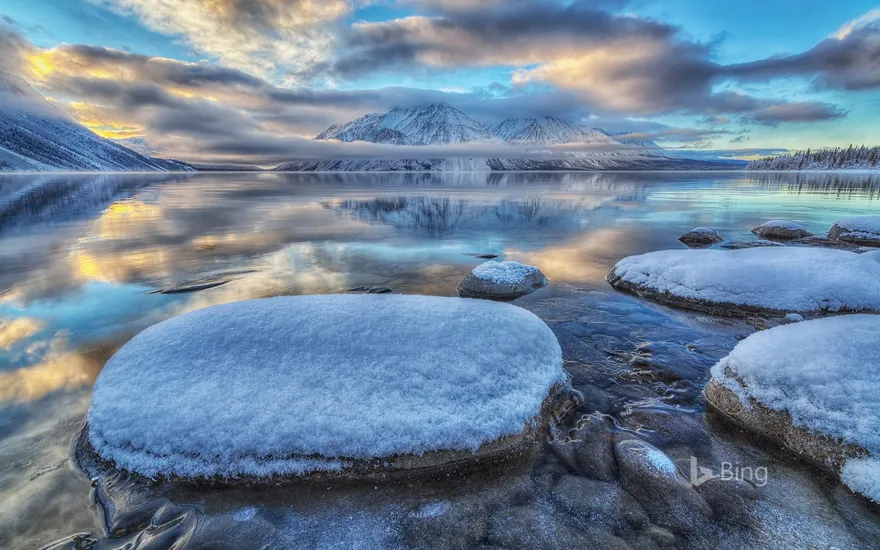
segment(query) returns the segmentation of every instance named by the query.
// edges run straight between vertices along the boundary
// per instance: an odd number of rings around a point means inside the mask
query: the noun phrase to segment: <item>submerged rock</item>
[[[762,240],[758,240],[754,241],[737,241],[727,242],[721,245],[722,248],[734,250],[753,248],[776,247],[783,247],[783,244],[774,241]]]
[[[536,267],[511,261],[498,262],[490,261],[477,266],[461,283],[458,288],[459,294],[464,297],[500,299],[513,299],[530,293],[548,283],[546,276]]]
[[[328,295],[272,298],[234,303],[198,310],[155,325],[133,338],[108,361],[96,383],[84,435],[87,449],[118,468],[149,477],[205,479],[216,478],[268,479],[317,473],[362,475],[425,468],[511,454],[539,439],[568,393],[559,344],[549,327],[531,313],[508,304],[452,298],[391,295]]]
[[[697,532],[702,524],[712,516],[712,509],[679,472],[673,461],[662,451],[642,440],[622,437],[615,442],[615,454],[620,471],[621,486],[644,507],[653,523],[677,533],[686,535]]]
[[[697,227],[681,235],[678,240],[689,246],[707,246],[724,240],[714,229],[703,227]]]
[[[841,478],[853,490],[880,503],[880,360],[880,315],[850,315],[787,325],[756,333],[739,343],[732,352],[713,367],[711,381],[704,392],[710,405],[728,419],[752,431],[775,440]]]
[[[827,234],[829,238],[870,246],[880,246],[880,216],[861,216],[841,220],[834,224]]]
[[[788,313],[805,313],[880,312],[880,264],[863,255],[849,252],[808,247],[772,247],[729,251],[717,250],[669,250],[628,257],[617,263],[607,277],[608,282],[617,289],[665,304],[722,316],[748,316],[756,313],[782,316]]]
[[[766,238],[784,240],[797,239],[813,235],[806,228],[799,224],[786,220],[770,220],[752,229],[752,233],[762,238]]]

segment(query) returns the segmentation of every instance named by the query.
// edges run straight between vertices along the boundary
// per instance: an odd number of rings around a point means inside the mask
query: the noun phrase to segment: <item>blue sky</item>
[[[3,0],[0,4],[0,44],[13,53],[0,62],[0,70],[18,73],[63,109],[99,133],[114,138],[140,138],[165,153],[191,159],[206,156],[259,157],[259,143],[274,151],[283,148],[282,137],[311,137],[329,124],[344,122],[365,113],[431,101],[445,101],[490,124],[506,117],[558,115],[579,123],[654,139],[666,147],[747,158],[774,150],[880,142],[880,32],[878,4],[864,1],[810,2],[787,0],[698,1],[608,0],[486,0],[472,3],[461,0],[164,0],[158,3],[135,0]]]

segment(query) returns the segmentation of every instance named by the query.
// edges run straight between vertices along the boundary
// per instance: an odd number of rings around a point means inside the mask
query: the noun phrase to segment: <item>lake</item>
[[[536,542],[581,543],[570,531],[589,532],[595,545],[613,540],[637,546],[672,544],[750,547],[785,538],[793,545],[860,547],[880,544],[880,515],[828,477],[771,446],[731,429],[705,413],[701,393],[710,367],[758,324],[671,310],[614,292],[603,278],[623,256],[683,246],[676,237],[695,226],[712,226],[728,241],[755,240],[750,229],[769,219],[790,219],[821,235],[839,218],[880,212],[880,177],[862,174],[808,174],[721,172],[348,174],[223,173],[144,175],[0,175],[0,548],[164,548],[176,541],[198,547],[417,547],[424,532],[450,547],[461,546],[461,519],[444,523],[441,517],[484,517],[473,540],[500,545],[516,524],[542,526]],[[662,528],[644,501],[651,523],[623,524],[623,512],[573,513],[567,482],[576,477],[550,444],[527,464],[480,477],[410,485],[337,487],[213,488],[162,484],[147,490],[125,476],[95,485],[71,460],[72,446],[88,407],[92,385],[107,358],[137,332],[170,316],[212,305],[265,296],[371,291],[453,296],[461,279],[488,255],[539,266],[551,284],[514,302],[540,316],[557,334],[574,387],[584,392],[583,422],[601,423],[608,433],[632,432],[664,449],[684,472],[690,457],[715,466],[722,460],[769,469],[767,484],[739,513],[717,513],[700,519],[701,527]],[[580,504],[617,487],[574,490]]]

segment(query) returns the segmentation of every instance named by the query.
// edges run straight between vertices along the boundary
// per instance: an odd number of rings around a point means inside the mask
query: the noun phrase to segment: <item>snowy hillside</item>
[[[499,138],[508,143],[516,145],[556,145],[572,143],[581,143],[612,146],[620,144],[606,134],[584,129],[557,117],[547,116],[539,118],[516,118],[508,119],[497,125],[493,131]]]
[[[50,104],[24,80],[14,75],[0,72],[0,171],[146,171],[150,172],[191,171],[193,167],[181,162],[149,157],[95,134]]]
[[[397,145],[438,145],[479,141],[496,141],[490,130],[481,123],[447,104],[430,104],[410,109],[396,108],[384,114],[369,114],[341,126],[335,124],[323,132],[315,139],[334,139],[347,142],[354,141],[365,141],[375,143],[389,143]]]
[[[396,108],[386,113],[369,114],[342,125],[333,125],[317,136],[317,140],[359,141],[384,144],[418,146],[466,143],[499,145],[504,150],[509,144],[511,153],[509,157],[485,158],[478,157],[458,158],[353,159],[295,161],[281,164],[275,170],[284,171],[498,171],[521,170],[664,170],[687,169],[729,169],[730,163],[676,158],[665,155],[662,148],[649,141],[619,139],[602,129],[582,127],[557,117],[549,116],[537,118],[509,118],[491,128],[459,110],[445,104],[430,104],[410,109]],[[557,146],[571,146],[561,150]]]
[[[767,157],[750,162],[746,169],[751,170],[880,170],[880,147],[871,147],[863,146],[857,147],[851,146],[847,148],[834,148],[815,150],[798,151],[784,155],[772,157]]]

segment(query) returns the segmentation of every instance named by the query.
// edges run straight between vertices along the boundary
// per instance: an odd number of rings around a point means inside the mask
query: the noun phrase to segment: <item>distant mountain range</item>
[[[484,124],[448,104],[440,103],[408,108],[396,108],[386,113],[369,114],[342,125],[332,125],[314,139],[406,146],[428,146],[464,144],[511,146],[510,157],[477,158],[473,157],[390,159],[346,159],[287,162],[275,169],[281,171],[463,171],[530,170],[624,170],[725,169],[741,167],[744,163],[687,159],[667,155],[662,148],[652,141],[628,139],[623,135],[577,125],[558,117],[548,116],[537,118],[510,118],[494,126]],[[571,151],[551,147],[571,145]]]
[[[343,125],[333,125],[314,138],[331,142],[358,142],[407,147],[407,151],[426,146],[426,155],[392,154],[390,158],[348,158],[286,162],[274,169],[280,171],[504,171],[537,170],[694,170],[740,168],[736,162],[697,160],[670,156],[652,141],[633,140],[595,128],[580,126],[557,117],[511,118],[491,127],[445,103],[395,109],[385,113],[368,114]],[[114,141],[97,135],[51,104],[20,77],[0,71],[0,171],[162,172],[208,170],[261,170],[257,167],[214,164],[191,164],[152,157],[155,151],[142,137]],[[500,154],[476,156],[448,155],[442,147],[473,143],[476,149]]]
[[[135,151],[121,144],[97,135],[52,105],[21,78],[11,74],[0,72],[0,171],[61,171],[144,172],[194,171],[190,165],[177,161],[154,158]]]

